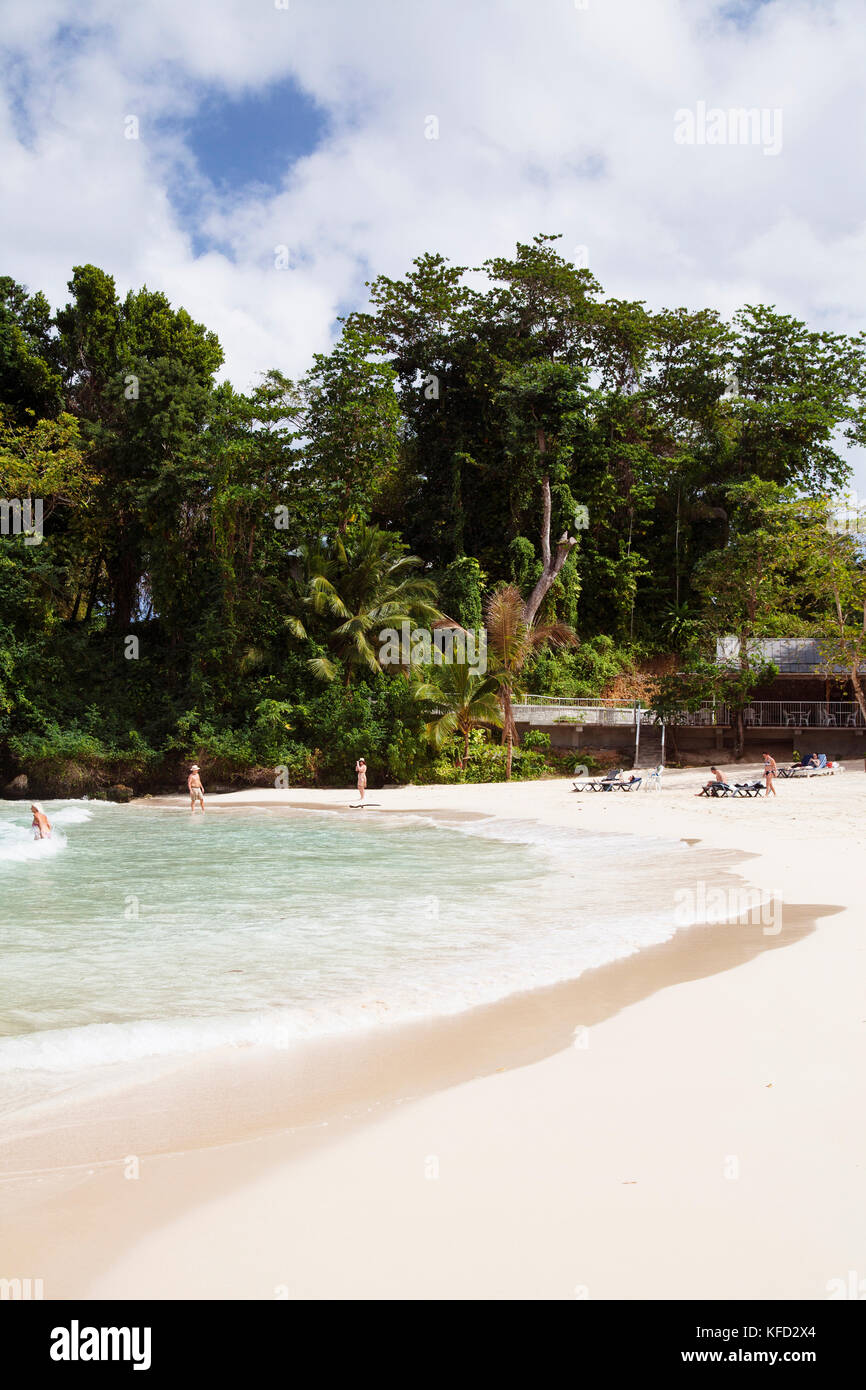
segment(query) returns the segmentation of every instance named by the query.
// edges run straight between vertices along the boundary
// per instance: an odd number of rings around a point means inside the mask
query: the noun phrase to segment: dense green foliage
[[[347,782],[359,752],[369,760],[371,780],[498,774],[512,754],[493,738],[490,691],[496,688],[508,734],[510,700],[519,690],[594,695],[644,655],[683,651],[697,674],[716,631],[756,634],[836,621],[837,654],[857,646],[858,556],[829,552],[809,566],[793,562],[795,535],[818,523],[795,504],[807,494],[815,507],[847,480],[840,441],[864,442],[864,339],[814,331],[770,307],[748,306],[726,323],[714,310],[663,310],[606,298],[592,274],[565,261],[545,236],[469,274],[434,255],[422,256],[403,280],[376,279],[367,311],[350,315],[331,354],[315,356],[305,377],[294,383],[274,369],[246,396],[217,379],[223,352],[214,334],[147,287],[120,300],[111,276],[91,265],[74,268],[68,304],[53,315],[44,296],[0,278],[0,499],[41,499],[44,535],[0,536],[0,773],[30,770],[41,786],[173,783],[192,755],[214,779]],[[414,682],[379,658],[380,628],[432,624],[441,614],[476,629],[505,588],[539,604],[524,624],[529,633],[576,631],[580,644],[528,640],[513,671],[494,651],[490,687],[446,691],[433,670]],[[535,776],[545,759],[541,749],[514,750],[515,772]],[[460,715],[480,692],[478,721]],[[479,750],[483,714],[492,736]]]

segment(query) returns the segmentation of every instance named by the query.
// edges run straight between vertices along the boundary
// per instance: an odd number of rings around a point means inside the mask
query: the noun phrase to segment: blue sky
[[[744,303],[768,302],[819,327],[859,332],[866,316],[866,226],[858,176],[866,151],[862,85],[866,49],[861,0],[766,0],[761,4],[726,0],[440,0],[432,7],[398,0],[289,0],[286,8],[261,0],[138,0],[134,6],[89,0],[86,23],[71,21],[67,0],[1,0],[0,253],[3,270],[62,303],[72,266],[89,260],[112,271],[120,289],[156,285],[220,333],[229,376],[243,388],[273,365],[295,376],[332,341],[337,314],[365,301],[364,281],[376,273],[403,275],[414,257],[432,249],[471,266],[541,232],[561,232],[563,254],[584,255],[609,294],[662,306],[712,306],[729,315]],[[701,110],[780,112],[780,148],[768,151],[759,141],[677,143],[676,114]],[[137,141],[123,134],[130,115],[140,123]]]
[[[292,165],[300,158],[311,153],[325,136],[328,121],[327,114],[289,77],[260,90],[233,97],[215,87],[203,94],[194,112],[185,117],[169,118],[166,125],[184,140],[202,173],[217,187],[237,196],[253,185],[260,185],[274,192],[279,188]]]
[[[158,138],[181,142],[200,176],[208,182],[216,198],[225,205],[238,205],[251,196],[274,197],[285,185],[297,161],[312,153],[327,136],[328,115],[292,78],[283,78],[262,89],[231,96],[216,86],[202,91],[192,111],[166,117],[156,123]],[[196,256],[215,248],[231,258],[231,243],[208,235],[200,225],[201,187],[197,180],[190,181],[186,166],[167,179],[166,188],[181,226],[189,233]]]

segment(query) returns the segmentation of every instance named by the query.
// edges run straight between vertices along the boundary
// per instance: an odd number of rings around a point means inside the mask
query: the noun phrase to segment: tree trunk
[[[674,757],[674,761],[680,763],[680,757],[676,735],[676,723],[673,721],[665,726],[670,736],[672,750]]]
[[[511,692],[507,687],[502,690],[501,697],[503,712],[503,727],[502,742],[506,745],[507,749],[506,780],[510,780],[512,768],[513,750],[516,732],[512,709]]]
[[[524,605],[523,612],[523,620],[527,626],[531,626],[544,599],[563,566],[577,540],[564,533],[557,543],[555,552],[551,553],[551,540],[550,536],[552,509],[551,491],[549,474],[545,473],[542,484],[543,514],[541,541],[543,567],[541,575]],[[539,431],[539,450],[544,454],[543,431]]]
[[[141,565],[137,551],[130,539],[122,535],[120,544],[117,550],[106,556],[105,561],[112,601],[112,619],[115,626],[123,630],[127,629],[132,621],[136,605],[141,572]]]
[[[866,699],[860,679],[856,657],[851,668],[851,679],[855,697],[861,712],[866,720]]]
[[[676,522],[675,537],[675,604],[678,609],[679,606],[680,579],[679,568],[679,546],[680,524],[680,498],[681,490],[678,486],[677,497]]]
[[[734,736],[734,761],[740,761],[744,755],[745,745],[745,731],[744,706],[739,704],[734,712],[733,722]],[[750,657],[747,632],[741,630],[739,637],[739,651],[741,678],[741,689],[749,689],[750,685],[747,678],[750,667]]]
[[[103,554],[100,552],[97,559],[92,579],[90,591],[88,598],[87,606],[83,621],[85,623],[89,622],[96,599],[103,560]]]
[[[745,725],[743,708],[738,708],[735,713],[734,718],[734,761],[740,761],[744,755],[745,743]]]

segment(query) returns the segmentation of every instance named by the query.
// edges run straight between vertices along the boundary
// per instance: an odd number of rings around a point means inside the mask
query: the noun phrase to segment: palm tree
[[[431,668],[415,687],[415,698],[431,703],[438,716],[427,725],[427,732],[436,747],[441,747],[445,740],[456,732],[463,736],[463,756],[458,765],[465,768],[467,762],[470,736],[473,728],[484,723],[500,725],[502,720],[497,692],[498,681],[480,675],[464,662],[451,662]]]
[[[498,589],[490,596],[486,608],[487,641],[496,661],[493,678],[496,682],[502,713],[503,742],[508,748],[506,778],[510,780],[514,744],[518,741],[516,725],[513,713],[513,699],[518,690],[520,676],[527,660],[533,651],[547,643],[558,647],[576,643],[576,635],[570,627],[563,623],[532,625],[525,621],[523,599],[516,585],[507,585]]]
[[[336,622],[326,636],[345,664],[347,685],[356,669],[380,670],[380,661],[374,639],[382,628],[399,629],[403,622],[431,623],[443,617],[435,604],[436,586],[419,573],[424,561],[406,553],[401,541],[390,533],[361,524],[348,536],[338,535],[321,547],[302,551],[305,567],[305,580],[302,586],[299,606],[304,617],[296,614],[287,620],[291,633],[300,640],[308,637],[308,618]],[[309,667],[320,679],[333,680],[337,672],[334,663],[325,656],[310,659]]]

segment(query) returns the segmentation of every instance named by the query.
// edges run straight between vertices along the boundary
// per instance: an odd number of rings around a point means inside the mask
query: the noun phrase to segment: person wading
[[[193,764],[188,777],[188,788],[190,793],[191,803],[191,813],[195,813],[197,803],[204,814],[205,808],[204,790],[200,777],[198,764]]]

